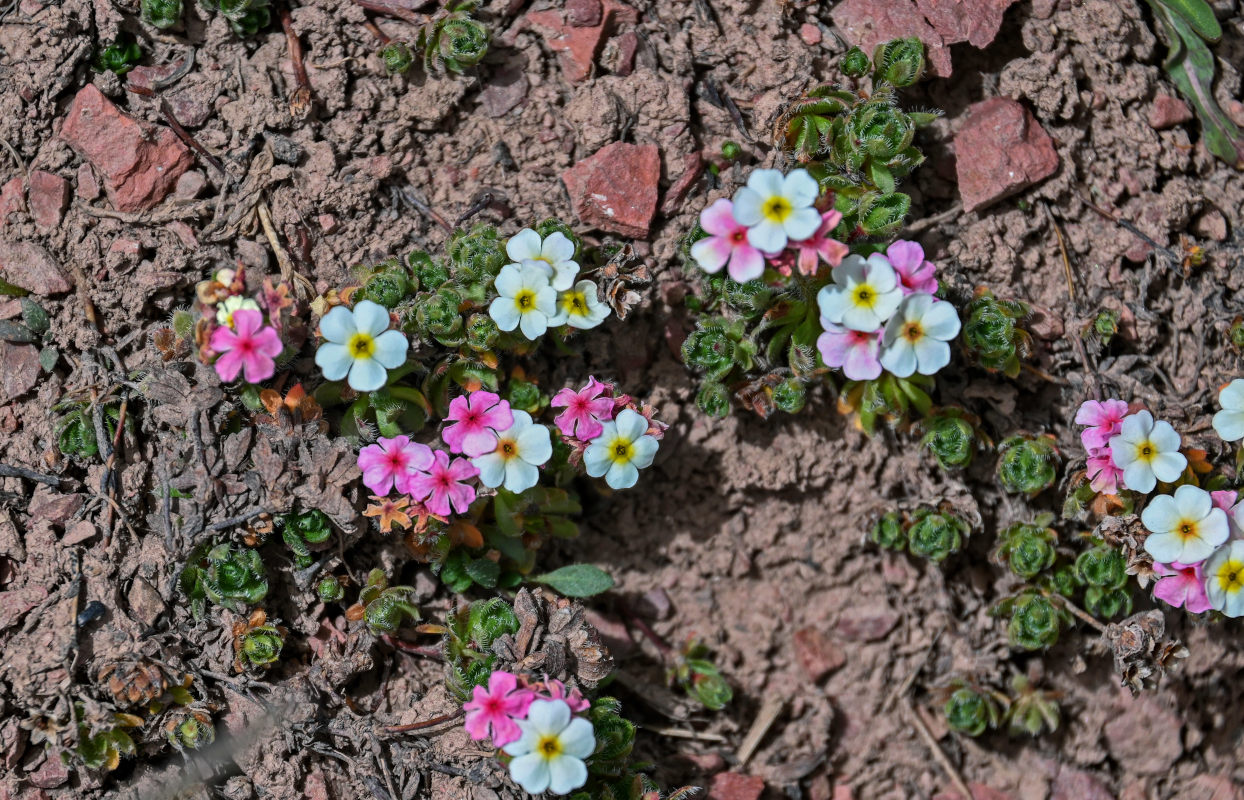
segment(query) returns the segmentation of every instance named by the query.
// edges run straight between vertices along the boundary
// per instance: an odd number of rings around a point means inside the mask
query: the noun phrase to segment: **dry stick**
[[[785,706],[786,699],[770,694],[765,699],[752,725],[740,746],[736,756],[740,765],[745,765],[752,756],[769,729],[782,712]]]
[[[112,441],[111,451],[106,462],[104,480],[108,487],[108,498],[115,500],[116,482],[114,468],[117,453],[123,434],[128,405],[128,396],[122,400],[119,412],[116,429]],[[112,529],[112,506],[109,506],[106,516],[103,546],[106,550],[111,541]]]
[[[1091,209],[1104,218],[1117,224],[1169,258],[1174,263],[1180,263],[1181,259],[1172,251],[1161,245],[1138,229],[1133,223],[1115,215],[1093,203],[1082,190],[1081,195],[1082,201]]]
[[[152,81],[152,87],[155,89],[164,89],[176,83],[193,69],[195,62],[195,55],[196,51],[195,47],[187,44],[181,65],[174,70],[171,74],[163,78]]]
[[[1079,314],[1078,302],[1075,291],[1071,266],[1061,227],[1047,204],[1042,204],[1054,228],[1064,268],[1065,277],[1072,306],[1073,314]],[[1101,401],[1102,395],[1096,373],[1090,366],[1085,348],[1080,336],[1073,329],[1069,336],[1085,371],[1086,378],[1091,385],[1091,389],[1094,399]]]
[[[62,481],[58,477],[37,472],[26,468],[0,463],[0,477],[11,477],[24,478],[49,485],[58,489]]]
[[[300,299],[305,299],[311,296],[313,289],[311,282],[299,273],[294,271],[292,260],[281,244],[271,220],[270,212],[266,200],[261,200],[256,207],[265,235],[274,251],[278,262],[282,279],[287,282],[293,283],[295,290]]]
[[[420,213],[432,220],[447,232],[452,232],[455,228],[438,213],[427,204],[417,198],[410,192],[406,190],[398,190],[398,195],[409,205]]]
[[[292,25],[292,19],[288,5],[282,4],[279,11],[280,20],[286,36],[291,63],[298,88],[290,95],[289,106],[291,116],[298,120],[305,119],[311,110],[312,95],[308,75],[305,67],[300,40]]]
[[[941,224],[962,215],[962,203],[958,201],[955,205],[945,211],[930,217],[925,217],[904,227],[904,232],[909,235],[921,232],[927,229]]]
[[[376,13],[402,20],[421,27],[426,24],[428,20],[426,16],[415,13],[410,9],[375,0],[354,0],[355,4],[364,9]]]
[[[728,741],[727,737],[717,734],[670,727],[652,726],[644,726],[645,730],[662,736],[714,743],[723,743]]]
[[[229,176],[220,160],[195,139],[181,124],[176,118],[167,100],[160,98],[160,110],[177,136],[189,147],[197,152],[214,168],[228,181]]]
[[[206,527],[204,530],[209,531],[219,531],[248,521],[264,514],[273,513],[270,509],[265,508],[252,511],[214,523]]]
[[[913,724],[928,748],[942,767],[965,800],[972,800],[973,795],[960,773],[943,751],[923,719],[916,710],[909,698],[904,698],[903,704]]]
[[[458,710],[447,714],[443,715],[419,722],[402,725],[385,727],[380,729],[387,733],[404,733],[423,730],[454,720],[461,716],[465,712]]]
[[[1065,608],[1082,621],[1086,622],[1096,629],[1099,633],[1104,635],[1107,629],[1106,626],[1094,617],[1081,609],[1065,597],[1061,595],[1047,593],[1047,597],[1057,599]]]
[[[1078,306],[1074,285],[1071,267],[1063,235],[1057,221],[1054,217],[1047,204],[1042,203],[1043,207],[1053,226],[1055,231],[1063,265],[1065,277],[1070,298],[1074,309]]]
[[[364,27],[379,41],[382,46],[386,46],[392,42],[392,38],[383,32],[374,22],[369,19],[365,19],[363,23]]]
[[[1043,380],[1056,385],[1069,385],[1066,380],[1052,375],[1030,364],[1024,363],[1022,367],[1037,377]]]

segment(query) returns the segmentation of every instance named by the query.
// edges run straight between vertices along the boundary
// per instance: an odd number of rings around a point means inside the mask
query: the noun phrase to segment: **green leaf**
[[[869,165],[869,170],[870,176],[873,182],[883,194],[887,195],[892,194],[895,190],[895,180],[893,175],[889,169],[883,164],[875,160],[870,160]]]
[[[1222,35],[1222,29],[1209,4],[1203,0],[1155,0],[1169,11],[1177,13],[1184,19],[1197,35],[1212,42],[1218,41]]]
[[[610,575],[597,567],[587,564],[573,564],[533,578],[535,582],[548,585],[561,594],[570,597],[587,597],[603,593],[614,586],[614,580]]]
[[[469,560],[465,566],[467,574],[478,584],[487,588],[495,588],[500,574],[500,568],[497,562],[487,558]]]
[[[0,295],[14,297],[21,297],[30,294],[28,290],[0,279]]]

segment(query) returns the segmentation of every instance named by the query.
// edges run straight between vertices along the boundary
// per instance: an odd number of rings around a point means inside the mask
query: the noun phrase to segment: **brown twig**
[[[1061,228],[1047,204],[1043,203],[1043,207],[1054,228],[1063,265],[1065,278],[1073,309],[1078,307],[1070,261]]]
[[[266,201],[262,200],[257,204],[256,209],[266,237],[274,251],[279,267],[282,280],[293,285],[296,294],[301,300],[311,297],[314,291],[314,287],[310,281],[299,273],[295,272],[290,256],[281,244],[271,220],[270,212]]]
[[[281,24],[286,36],[288,49],[297,87],[290,97],[289,106],[291,116],[298,120],[305,119],[310,113],[312,101],[312,92],[304,60],[300,39],[293,27],[291,13],[287,4],[281,4],[279,11]]]
[[[1160,252],[1176,264],[1181,262],[1180,257],[1145,234],[1134,224],[1130,221],[1117,216],[1095,204],[1082,191],[1081,198],[1086,205],[1097,214],[1108,220],[1113,222],[1142,240],[1156,250]]]
[[[451,232],[455,229],[452,225],[426,203],[419,199],[411,192],[407,190],[397,190],[398,196],[405,202],[417,211],[430,219],[447,232]]]
[[[460,709],[450,713],[419,722],[402,725],[385,727],[380,729],[386,733],[404,733],[423,730],[454,720],[462,716],[464,712]]]
[[[207,531],[219,531],[248,521],[264,514],[273,513],[269,508],[255,510],[208,525],[205,529]]]
[[[123,434],[128,405],[128,398],[123,398],[119,411],[117,423],[111,446],[111,451],[107,459],[103,481],[108,486],[108,497],[115,502],[115,494],[117,486],[114,469],[117,454]],[[111,541],[112,525],[112,506],[110,505],[106,513],[103,546],[106,550]]]
[[[382,46],[386,46],[392,42],[392,38],[385,33],[370,19],[365,19],[363,23],[364,27],[379,41]]]
[[[61,478],[54,476],[41,473],[22,467],[0,463],[0,477],[16,477],[31,480],[49,485],[58,489],[62,481]]]
[[[364,9],[379,14],[402,20],[414,25],[421,27],[427,23],[428,19],[425,15],[418,14],[408,8],[391,4],[377,0],[354,0],[355,4]]]
[[[781,714],[785,707],[786,703],[785,699],[774,694],[769,694],[765,699],[755,718],[736,755],[739,764],[744,766],[748,762],[773,724]]]
[[[965,800],[972,800],[973,795],[960,773],[943,751],[925,722],[911,702],[909,698],[904,698],[903,704],[915,728],[926,745]]]
[[[1070,612],[1080,620],[1087,623],[1096,629],[1099,633],[1104,634],[1106,630],[1106,626],[1094,617],[1081,609],[1065,597],[1059,594],[1046,593],[1048,598],[1055,599],[1062,604],[1064,608]]]
[[[189,147],[197,152],[214,168],[224,177],[228,180],[229,176],[224,168],[223,163],[192,136],[176,118],[167,100],[160,98],[160,110],[177,136]]]

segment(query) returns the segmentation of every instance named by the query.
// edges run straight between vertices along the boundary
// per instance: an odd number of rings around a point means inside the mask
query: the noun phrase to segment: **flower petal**
[[[535,486],[539,480],[539,471],[536,466],[520,459],[514,458],[508,461],[505,468],[506,474],[504,486],[507,490],[517,494]]]
[[[514,297],[523,287],[523,269],[521,264],[514,263],[503,266],[494,279],[494,286],[499,294],[504,297]]]
[[[732,204],[732,214],[738,225],[749,226],[757,224],[764,218],[762,207],[765,199],[756,191],[748,187],[741,187],[734,194]]]
[[[814,208],[807,207],[794,210],[783,222],[783,227],[788,237],[795,241],[807,239],[817,232],[821,225],[821,215]]]
[[[376,337],[374,341],[375,348],[373,358],[388,369],[396,369],[405,363],[408,351],[408,342],[404,334],[396,330],[388,330]]]
[[[580,759],[587,758],[593,754],[596,744],[593,727],[588,720],[581,718],[573,718],[561,733],[559,739],[564,752],[568,755]]]
[[[1232,380],[1227,386],[1223,388],[1218,397],[1220,405],[1224,410],[1237,411],[1244,411],[1244,379],[1237,378]]]
[[[799,168],[791,171],[783,181],[782,192],[796,207],[812,205],[820,194],[820,186],[806,169]],[[818,228],[819,226],[819,213],[818,215]]]
[[[606,436],[603,432],[597,439],[588,445],[584,452],[583,463],[588,475],[592,477],[603,477],[613,463],[605,440]]]
[[[899,338],[892,344],[882,349],[880,360],[882,366],[897,377],[907,378],[915,372],[918,362],[917,354],[915,349],[907,339]]]
[[[543,240],[541,247],[541,254],[555,265],[572,260],[575,252],[575,246],[563,232],[555,231]]]
[[[388,310],[379,304],[369,300],[362,300],[353,308],[354,321],[358,331],[376,337],[390,327],[390,318]]]
[[[1167,421],[1158,421],[1154,425],[1149,437],[1156,448],[1162,452],[1177,452],[1181,445],[1181,437]]]
[[[348,349],[345,345],[329,341],[323,344],[316,351],[315,362],[322,370],[327,380],[338,380],[345,378],[353,364],[353,360]]]
[[[763,219],[748,229],[747,234],[748,241],[751,246],[767,253],[776,253],[787,247],[788,237],[783,225],[767,219]]]
[[[564,795],[586,784],[588,772],[583,760],[564,755],[548,762],[550,778],[548,789],[554,795]]]
[[[321,336],[331,342],[344,343],[358,331],[351,310],[343,306],[335,306],[321,318],[319,325]]]
[[[659,448],[659,441],[654,437],[645,435],[638,438],[633,444],[633,455],[631,461],[633,465],[640,469],[646,468],[650,466]]]
[[[537,259],[541,256],[541,238],[537,232],[530,228],[523,228],[506,242],[506,253],[514,262],[520,262],[524,260]]]
[[[1182,515],[1174,497],[1167,495],[1159,495],[1151,500],[1141,514],[1141,521],[1150,532],[1157,534],[1171,532],[1178,526]]]
[[[750,175],[747,182],[747,187],[765,198],[782,195],[785,181],[782,172],[776,169],[756,169]]]
[[[494,299],[489,306],[489,314],[501,331],[511,332],[518,326],[522,317],[513,298],[502,295]]]
[[[472,464],[479,470],[479,480],[486,487],[495,489],[501,486],[506,476],[506,461],[499,453],[495,452],[470,459]]]
[[[897,274],[888,260],[881,253],[874,253],[867,258],[867,281],[879,292],[887,292],[898,287]]]
[[[1157,479],[1167,483],[1171,483],[1179,479],[1187,465],[1187,458],[1180,452],[1161,452],[1152,460],[1150,469]]]
[[[1155,560],[1166,562],[1178,560],[1183,553],[1184,542],[1178,535],[1171,533],[1160,533],[1151,535],[1145,539],[1144,548]]]
[[[622,410],[616,417],[614,421],[619,436],[629,442],[633,442],[645,434],[649,426],[647,419],[642,415],[632,409],[627,408]]]
[[[950,341],[959,333],[961,325],[958,315],[951,303],[939,301],[934,301],[922,316],[921,322],[926,335],[942,341]]]
[[[690,249],[690,254],[700,268],[711,274],[719,271],[729,261],[734,249],[729,239],[723,236],[711,236],[695,242]]]
[[[376,391],[384,386],[387,378],[387,371],[379,362],[372,358],[356,359],[350,369],[348,377],[348,383],[354,390],[362,392]]]
[[[614,489],[625,489],[633,487],[638,481],[638,468],[629,461],[617,461],[612,463],[604,476],[607,484]]]
[[[551,781],[549,763],[541,753],[529,753],[513,759],[510,764],[510,770],[511,778],[530,794],[537,795],[548,789]]]
[[[738,226],[733,214],[733,204],[728,198],[720,198],[701,211],[699,218],[701,227],[714,237],[723,237],[733,232]]]
[[[528,339],[534,341],[547,332],[549,317],[544,313],[538,310],[533,310],[526,313],[520,314],[519,328],[522,334]]]
[[[517,435],[516,441],[520,458],[529,463],[538,465],[546,462],[552,455],[551,437],[548,428],[543,425],[532,425]]]
[[[934,375],[949,363],[951,353],[949,344],[943,341],[939,341],[926,335],[919,342],[915,343],[914,349],[917,361],[917,369],[920,374],[927,375]]]
[[[841,286],[825,286],[817,293],[817,301],[821,316],[830,323],[836,325],[840,324],[846,311],[850,306],[849,294]]]

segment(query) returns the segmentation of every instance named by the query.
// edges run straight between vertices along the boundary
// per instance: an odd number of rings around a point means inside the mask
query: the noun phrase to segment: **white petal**
[[[584,759],[593,754],[596,746],[593,727],[588,720],[581,718],[574,718],[560,734],[559,739],[564,752],[568,755],[578,759]]]
[[[1212,542],[1200,535],[1183,541],[1181,553],[1176,560],[1186,564],[1194,564],[1206,560],[1221,542]]]
[[[830,322],[836,324],[841,324],[845,312],[850,304],[848,293],[839,286],[825,286],[818,292],[817,300],[821,316]]]
[[[535,308],[546,316],[552,316],[557,313],[557,301],[558,291],[549,285],[536,290]]]
[[[1237,378],[1231,381],[1227,386],[1223,388],[1218,397],[1220,405],[1224,410],[1233,411],[1244,411],[1244,379]]]
[[[900,338],[889,346],[883,348],[880,357],[880,362],[884,368],[895,376],[903,378],[908,377],[915,372],[918,362],[915,349],[908,340]]]
[[[339,380],[345,377],[353,364],[353,360],[348,349],[345,345],[332,342],[326,342],[317,349],[315,357],[315,362],[322,370],[327,380]]]
[[[756,169],[750,175],[747,182],[747,187],[758,193],[761,197],[768,198],[782,195],[785,179],[782,173],[775,169]]]
[[[714,273],[719,272],[732,255],[732,251],[717,245],[717,237],[709,237],[695,242],[690,249],[691,256],[704,271]]]
[[[575,245],[560,231],[555,231],[544,240],[541,249],[541,254],[552,263],[556,265],[562,262],[570,262],[574,255]]]
[[[532,752],[538,743],[541,735],[525,720],[516,720],[521,733],[518,739],[504,746],[502,750],[506,753],[513,756],[520,756]]]
[[[605,475],[606,483],[613,489],[625,489],[633,487],[638,481],[638,469],[630,462],[617,461],[611,464]]]
[[[548,461],[552,454],[551,436],[547,426],[534,424],[521,432],[516,438],[519,456],[524,460],[532,464],[539,465]]]
[[[1213,509],[1213,500],[1209,492],[1192,485],[1184,485],[1177,488],[1173,495],[1173,501],[1181,517],[1197,520],[1201,520],[1207,517]]]
[[[659,448],[659,441],[654,437],[645,435],[636,440],[633,444],[634,452],[632,459],[632,464],[641,469],[649,467],[651,464],[655,455]]]
[[[586,784],[588,774],[584,761],[564,755],[548,762],[550,778],[548,791],[555,795],[564,795]]]
[[[914,348],[920,374],[927,375],[934,375],[949,363],[951,353],[949,344],[942,342],[925,335],[916,343]]]
[[[563,291],[571,287],[579,271],[579,266],[575,261],[568,261],[556,262],[555,273],[551,285],[554,290]]]
[[[533,341],[541,336],[547,331],[548,325],[548,316],[542,312],[537,310],[533,310],[520,314],[521,318],[519,325],[520,330],[526,338]]]
[[[790,240],[798,241],[809,238],[819,229],[822,223],[821,214],[814,208],[807,207],[794,210],[783,222],[783,227]]]
[[[506,460],[498,453],[494,452],[470,459],[471,463],[480,471],[479,480],[484,486],[495,489],[502,485],[505,479],[505,470]]]
[[[787,247],[788,237],[782,225],[767,219],[764,219],[747,229],[747,240],[751,246],[765,253],[776,253]]]
[[[509,239],[506,245],[507,255],[515,262],[531,259],[538,259],[541,255],[541,239],[538,233],[530,228],[524,228]]]
[[[614,420],[618,434],[628,442],[633,442],[645,434],[649,426],[648,422],[645,417],[632,409],[627,408],[621,411]]]
[[[346,343],[357,331],[353,315],[349,309],[343,306],[334,306],[320,321],[320,332],[325,339],[331,342]]]
[[[1224,441],[1233,442],[1244,438],[1244,411],[1230,410],[1225,409],[1216,413],[1213,418],[1213,428]]]
[[[512,458],[506,463],[504,487],[509,491],[518,494],[536,485],[539,479],[539,471],[537,467],[518,458]]]
[[[518,325],[522,316],[519,311],[513,297],[500,296],[494,299],[489,306],[489,315],[496,323],[499,329],[506,332],[513,331]]]
[[[1109,443],[1111,459],[1114,465],[1120,469],[1125,470],[1138,460],[1138,454],[1134,443],[1125,439],[1121,433],[1110,438]]]
[[[741,225],[748,226],[758,224],[764,218],[762,208],[765,199],[753,189],[746,187],[741,187],[736,192],[733,198],[732,213],[735,220]]]
[[[592,477],[600,477],[606,474],[613,462],[603,435],[588,445],[584,452],[583,462],[588,475]]]
[[[373,357],[382,365],[390,370],[400,367],[405,363],[408,351],[408,342],[404,334],[396,330],[389,330],[376,337],[374,341],[375,349]]]
[[[1167,483],[1171,483],[1179,479],[1187,465],[1187,459],[1183,454],[1176,452],[1162,452],[1153,458],[1150,469],[1157,479]]]
[[[923,320],[933,303],[933,296],[926,293],[915,293],[902,300],[900,314],[907,321],[920,321],[923,328]]]
[[[512,779],[520,785],[524,791],[534,795],[544,792],[549,786],[551,780],[548,760],[544,758],[542,754],[531,753],[514,759],[510,764],[510,772]]]
[[[883,254],[875,253],[867,258],[867,280],[878,292],[887,292],[898,287],[897,274],[887,258]]]
[[[1179,525],[1181,517],[1179,509],[1174,498],[1169,495],[1160,495],[1152,499],[1141,515],[1141,520],[1147,530],[1155,534],[1171,532]]]
[[[370,300],[363,300],[356,304],[353,310],[354,322],[357,327],[358,331],[376,337],[390,327],[390,318],[388,310],[384,307]]]
[[[504,297],[514,297],[523,287],[522,264],[506,264],[499,272],[494,280],[494,286],[499,294]]]
[[[851,330],[865,332],[875,331],[884,322],[871,308],[858,306],[851,304],[842,313],[841,324]]]
[[[571,710],[568,704],[562,700],[536,700],[529,707],[527,719],[534,729],[544,735],[556,734],[563,730],[569,723],[571,716]]]
[[[1145,539],[1144,548],[1156,561],[1167,563],[1180,560],[1183,552],[1183,542],[1180,536],[1172,533],[1151,534]]]
[[[1126,416],[1120,424],[1120,435],[1129,441],[1136,442],[1142,441],[1148,438],[1154,424],[1152,415],[1147,411],[1142,411]]]
[[[1168,422],[1163,421],[1156,422],[1150,435],[1150,439],[1160,452],[1175,452],[1179,450],[1181,443],[1181,437]]]
[[[1154,473],[1147,462],[1136,460],[1123,469],[1123,480],[1126,488],[1143,493],[1147,493],[1153,490],[1156,485],[1156,479]]]
[[[868,271],[868,262],[862,257],[857,254],[851,254],[844,258],[840,264],[832,269],[832,276],[836,285],[845,287],[851,284],[863,282]]]
[[[504,431],[499,431],[499,433],[504,433],[513,438],[519,437],[534,424],[532,417],[528,412],[520,410],[514,410],[512,413],[512,421],[511,426]]]
[[[387,378],[387,371],[379,362],[372,358],[355,359],[348,376],[348,385],[357,391],[366,392],[378,390],[384,386]]]
[[[873,313],[882,321],[887,320],[896,312],[903,300],[903,297],[901,289],[894,287],[886,291],[879,291],[873,303]]]
[[[953,305],[947,302],[934,301],[922,317],[922,324],[926,335],[938,340],[949,341],[959,334],[961,323]]]
[[[820,193],[820,186],[806,169],[795,169],[786,176],[783,183],[783,194],[791,200],[796,207],[809,206],[816,200]],[[818,215],[818,228],[819,226],[819,213]]]

